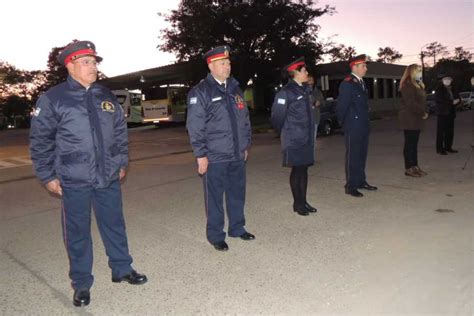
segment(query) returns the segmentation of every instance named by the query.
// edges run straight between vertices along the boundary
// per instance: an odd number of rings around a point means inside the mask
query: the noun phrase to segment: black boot
[[[293,209],[298,215],[305,216],[309,215],[309,213],[307,209],[303,206],[304,207],[293,205]]]
[[[316,213],[317,211],[317,209],[312,206],[308,203],[306,201],[305,205],[305,209],[310,213]]]

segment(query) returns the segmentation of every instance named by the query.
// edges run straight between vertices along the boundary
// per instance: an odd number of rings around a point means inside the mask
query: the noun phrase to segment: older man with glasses
[[[126,122],[122,108],[110,90],[96,83],[98,70],[96,64],[103,59],[96,54],[95,45],[89,41],[75,41],[66,46],[58,56],[58,62],[66,67],[69,75],[66,81],[50,89],[40,97],[33,112],[30,134],[30,151],[36,174],[48,191],[60,197],[62,201],[62,215],[63,236],[70,264],[70,276],[74,290],[73,303],[76,306],[88,305],[90,301],[90,289],[93,283],[92,266],[93,260],[91,230],[91,205],[94,209],[97,223],[109,260],[113,282],[127,282],[131,284],[144,284],[148,278],[132,269],[132,258],[129,253],[122,208],[121,181],[125,176],[128,163],[128,142]]]

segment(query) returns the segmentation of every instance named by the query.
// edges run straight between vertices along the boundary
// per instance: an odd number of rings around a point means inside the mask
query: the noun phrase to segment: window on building
[[[396,79],[395,81],[396,97],[399,98],[401,97],[401,92],[399,91],[400,85],[400,79]]]
[[[367,89],[368,89],[368,97],[369,99],[373,99],[374,97],[374,78],[365,78],[363,79]]]
[[[331,97],[335,99],[337,99],[337,98],[339,91],[339,86],[342,81],[341,79],[331,79],[333,80],[329,80],[329,90],[327,91],[323,91],[323,94],[327,97]]]
[[[377,80],[377,86],[378,94],[377,92],[378,98],[379,99],[383,99],[385,97],[385,93],[384,80],[379,78]]]
[[[385,79],[385,86],[387,91],[386,96],[388,98],[392,98],[394,97],[394,93],[393,92],[394,86],[393,79]]]

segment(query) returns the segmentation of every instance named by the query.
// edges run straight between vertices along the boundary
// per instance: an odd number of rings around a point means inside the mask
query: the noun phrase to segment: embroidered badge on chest
[[[237,105],[238,109],[240,109],[240,110],[244,109],[244,105],[245,106],[243,98],[240,95],[236,95],[235,97],[235,101]]]
[[[104,101],[101,103],[101,107],[102,111],[108,112],[111,113],[115,112],[115,107],[112,102],[108,101]]]

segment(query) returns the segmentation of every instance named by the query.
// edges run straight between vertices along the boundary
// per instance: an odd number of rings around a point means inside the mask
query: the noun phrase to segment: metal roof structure
[[[117,76],[104,79],[99,82],[111,89],[145,89],[157,86],[171,84],[185,84],[191,81],[192,78],[204,78],[207,72],[207,68],[203,63],[182,62],[173,64],[138,71]],[[386,77],[400,78],[402,76],[406,66],[393,64],[389,64],[377,62],[368,62],[368,68],[367,77],[374,77],[382,75]],[[315,76],[329,75],[331,77],[342,77],[348,74],[350,70],[346,61],[315,65]]]
[[[368,62],[367,65],[368,70],[366,76],[371,77],[378,76],[382,75],[388,77],[392,76],[395,77],[401,77],[406,67],[405,65],[390,64],[378,62]],[[316,65],[315,72],[317,76],[324,75],[335,76],[339,75],[344,76],[348,74],[350,70],[348,63],[344,61],[336,62],[324,64]]]
[[[100,80],[100,83],[111,89],[142,89],[169,84],[182,84],[188,81],[193,71],[196,72],[196,65],[189,62],[182,62],[133,72]],[[203,68],[204,74],[205,72],[205,68]]]

